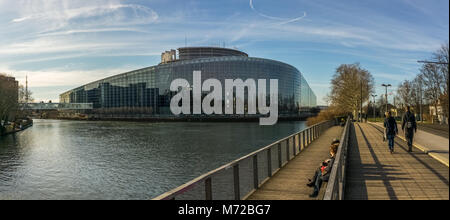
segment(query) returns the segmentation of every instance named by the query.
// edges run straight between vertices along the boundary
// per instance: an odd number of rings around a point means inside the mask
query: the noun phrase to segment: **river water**
[[[280,139],[305,128],[306,122],[281,122],[273,126],[261,126],[257,123],[195,123],[184,122],[174,123],[102,122],[44,120],[34,120],[34,126],[22,132],[0,138],[0,199],[150,199],[191,180],[196,177]]]

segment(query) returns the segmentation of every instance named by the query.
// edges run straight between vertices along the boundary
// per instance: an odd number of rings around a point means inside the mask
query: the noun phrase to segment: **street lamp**
[[[420,105],[420,120],[423,124],[423,114],[422,109],[423,105],[422,100],[422,83],[423,79],[421,74],[417,75],[419,76],[419,89]]]
[[[388,99],[387,88],[393,86],[391,84],[387,84],[386,86],[386,84],[382,84],[382,86],[386,88],[386,94],[385,92],[386,102],[386,112],[388,112]]]
[[[373,113],[374,123],[375,121],[375,110],[376,112],[375,107],[375,103],[376,99],[374,99],[378,96],[375,94],[370,95],[373,97]]]

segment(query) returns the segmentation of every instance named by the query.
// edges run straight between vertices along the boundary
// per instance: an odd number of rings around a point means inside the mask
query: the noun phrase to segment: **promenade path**
[[[250,196],[246,200],[301,200],[320,199],[320,196],[316,198],[309,198],[309,195],[313,192],[312,188],[307,187],[308,179],[312,177],[315,171],[322,161],[330,157],[329,152],[329,146],[334,138],[340,138],[344,127],[334,126],[326,131],[317,139],[308,146],[299,154],[283,167],[271,178]]]
[[[382,142],[382,129],[373,124],[363,123],[355,123],[350,134],[350,143],[348,157],[348,164],[346,180],[345,200],[426,200],[430,199],[437,200],[442,199],[449,200],[449,168],[437,160],[431,157],[424,152],[414,148],[412,153],[406,151],[407,147],[406,142],[398,138],[395,139],[395,154],[390,154],[387,146],[387,142]]]
[[[425,131],[420,129],[420,126],[416,134],[415,132],[413,143],[416,144],[416,147],[443,163],[449,166],[449,137],[444,137],[441,135],[436,135]],[[398,124],[399,134],[397,135],[404,139],[404,133],[401,129],[401,124]],[[384,125],[381,123],[377,123],[375,124],[382,127]]]

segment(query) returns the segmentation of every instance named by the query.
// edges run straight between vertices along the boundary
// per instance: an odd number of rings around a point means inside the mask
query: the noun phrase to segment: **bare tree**
[[[32,96],[33,94],[34,93],[29,90],[26,90],[23,85],[19,85],[19,89],[18,93],[19,99],[19,103],[24,103],[29,102],[29,103],[34,101],[34,98]]]
[[[411,106],[413,103],[413,99],[412,94],[414,93],[413,88],[413,84],[411,81],[407,80],[404,80],[398,87],[397,91],[398,99],[397,97],[398,103],[398,104],[402,104],[404,105]]]
[[[437,68],[444,82],[444,83],[441,84],[442,88],[442,93],[439,99],[442,107],[443,112],[446,118],[450,117],[449,116],[449,98],[448,94],[449,82],[449,61],[450,57],[449,52],[449,43],[447,42],[448,43],[442,45],[440,49],[433,54],[433,59],[441,63],[446,63],[446,65],[437,65]]]
[[[425,104],[424,98],[424,94],[423,83],[420,75],[418,75],[411,81],[412,91],[411,95],[412,105],[413,106],[415,107],[417,113],[418,112],[419,114],[420,109],[423,104]]]
[[[356,113],[362,104],[368,101],[370,96],[373,92],[374,80],[370,72],[360,67],[358,63],[354,64],[343,64],[338,67],[332,79],[331,83],[332,87],[331,92],[328,96],[330,101],[333,106],[336,106],[342,110],[348,112],[352,112]]]
[[[423,81],[423,84],[425,88],[425,96],[431,103],[434,107],[436,112],[437,112],[438,101],[440,100],[442,93],[443,76],[440,74],[438,65],[432,64],[424,64],[421,69],[421,77]]]

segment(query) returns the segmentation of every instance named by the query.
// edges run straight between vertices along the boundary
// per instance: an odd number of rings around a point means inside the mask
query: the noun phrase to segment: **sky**
[[[241,50],[254,57],[278,60],[292,65],[301,71],[315,93],[319,105],[326,105],[324,98],[330,92],[329,83],[339,64],[359,63],[374,76],[377,95],[384,94],[383,82],[394,85],[389,91],[395,90],[397,85],[405,79],[414,79],[420,66],[417,61],[431,58],[432,53],[449,40],[449,0],[373,0],[369,1],[351,0],[285,0],[281,1],[265,0],[59,0],[0,0],[0,71],[14,76],[21,84],[25,84],[25,76],[28,75],[29,87],[36,101],[59,101],[59,94],[84,84],[110,76],[140,68],[156,65],[160,62],[161,52],[185,46],[224,46]]]

